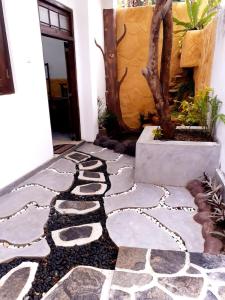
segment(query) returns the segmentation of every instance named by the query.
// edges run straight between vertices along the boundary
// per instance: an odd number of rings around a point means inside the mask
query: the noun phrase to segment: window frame
[[[6,33],[4,18],[3,8],[2,4],[2,0],[0,0],[0,96],[3,95],[11,94],[15,92],[14,87],[10,58],[8,44]]]

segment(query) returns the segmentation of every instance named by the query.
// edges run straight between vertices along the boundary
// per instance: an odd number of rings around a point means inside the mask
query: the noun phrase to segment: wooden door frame
[[[72,108],[70,113],[71,117],[71,128],[72,132],[71,133],[75,134],[75,140],[81,140],[80,120],[79,105],[77,83],[76,61],[75,40],[73,21],[73,10],[58,2],[54,0],[41,0],[44,2],[59,9],[66,11],[69,15],[70,19],[70,24],[71,36],[69,37],[53,32],[46,27],[42,26],[41,22],[39,20],[41,32],[41,36],[45,36],[66,41],[70,44],[73,50],[73,59],[71,59],[70,64],[67,64],[68,84],[71,94],[70,98],[71,102],[70,108]],[[37,4],[39,5],[39,0],[37,0]]]

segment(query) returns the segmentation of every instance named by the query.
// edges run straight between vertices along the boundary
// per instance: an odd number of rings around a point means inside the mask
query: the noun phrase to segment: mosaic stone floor
[[[225,259],[221,256],[213,257],[202,254],[204,242],[201,233],[201,226],[192,219],[197,210],[192,197],[185,188],[167,187],[135,183],[134,176],[135,159],[89,143],[85,143],[75,150],[57,160],[54,164],[25,181],[8,194],[0,197],[0,299],[85,299],[156,299],[205,299],[225,300]]]

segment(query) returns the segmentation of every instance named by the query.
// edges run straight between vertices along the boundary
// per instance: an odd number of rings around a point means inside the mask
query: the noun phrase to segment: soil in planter
[[[212,142],[213,140],[206,132],[198,130],[184,129],[176,129],[175,134],[174,140],[177,141],[193,141],[208,142]],[[167,140],[162,137],[161,136],[160,140]],[[159,138],[155,138],[156,140]]]

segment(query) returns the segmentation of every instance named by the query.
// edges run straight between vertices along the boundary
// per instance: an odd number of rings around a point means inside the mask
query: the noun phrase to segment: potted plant
[[[188,67],[194,67],[198,66],[199,60],[201,56],[201,46],[202,30],[210,23],[217,12],[217,8],[221,1],[222,0],[215,0],[209,1],[207,5],[203,8],[203,0],[196,0],[194,1],[190,0],[186,0],[187,15],[189,20],[185,22],[174,17],[173,16],[173,20],[175,24],[182,28],[174,32],[181,35],[182,40],[181,63],[181,67],[185,68]]]

